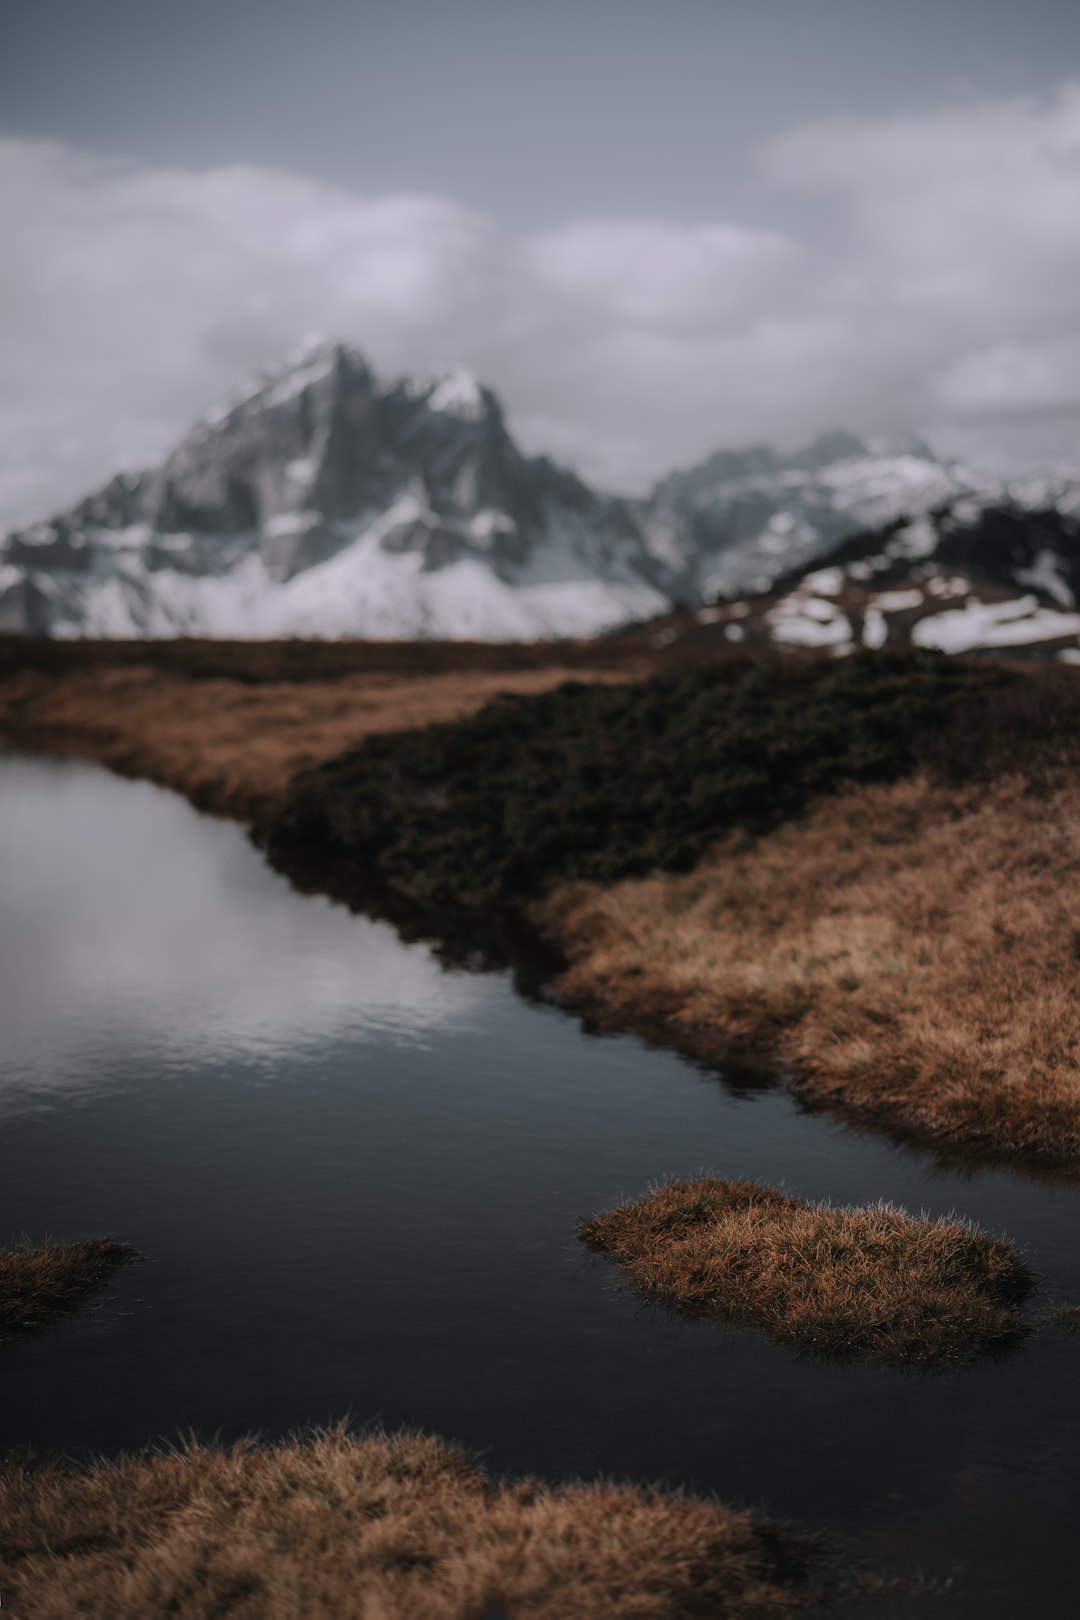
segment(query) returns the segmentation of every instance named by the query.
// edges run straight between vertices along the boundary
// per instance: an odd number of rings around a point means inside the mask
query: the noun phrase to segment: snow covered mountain
[[[813,563],[850,535],[879,528],[903,517],[916,518],[964,495],[987,501],[1001,495],[1001,486],[954,462],[942,462],[919,440],[891,446],[861,440],[850,433],[833,432],[787,457],[761,446],[741,452],[721,451],[693,469],[672,474],[657,485],[646,507],[646,530],[653,555],[678,575],[683,595],[700,600],[765,590],[778,577]]]
[[[199,421],[159,468],[114,480],[64,514],[9,534],[0,545],[0,629],[66,636],[281,636],[522,639],[589,635],[684,609],[656,634],[697,636],[836,648],[909,639],[928,646],[1039,645],[1080,648],[1072,626],[1080,593],[1080,460],[1007,486],[937,457],[919,441],[889,446],[835,432],[788,456],[762,448],[718,453],[691,470],[670,474],[642,501],[606,497],[545,458],[528,458],[513,444],[496,397],[467,371],[383,383],[355,349],[326,342],[303,350]]]
[[[658,647],[689,639],[704,651],[711,641],[753,646],[821,648],[840,656],[857,646],[914,645],[950,652],[1048,653],[1080,663],[1080,458],[1007,484],[938,458],[918,440],[892,448],[833,432],[787,458],[764,448],[716,455],[698,467],[669,477],[655,489],[644,520],[650,547],[677,576],[682,597],[704,603],[693,615],[675,615],[651,631]]]
[[[841,656],[855,648],[909,645],[955,653],[983,651],[1051,655],[1080,664],[1080,506],[1064,480],[1041,481],[1037,494],[1059,488],[1058,503],[1030,511],[1012,494],[992,503],[965,496],[913,520],[903,519],[846,540],[811,567],[792,570],[764,593],[727,599],[653,627],[653,645],[666,646],[681,640],[704,651],[710,642],[752,646],[819,648]]]
[[[357,352],[341,344],[321,344],[294,355],[280,371],[261,377],[225,406],[205,414],[159,469],[120,477],[64,515],[9,535],[0,552],[0,628],[64,635],[133,636],[171,635],[516,638],[590,634],[664,610],[671,605],[631,504],[601,496],[544,458],[527,459],[510,439],[496,397],[466,371],[382,384]]]

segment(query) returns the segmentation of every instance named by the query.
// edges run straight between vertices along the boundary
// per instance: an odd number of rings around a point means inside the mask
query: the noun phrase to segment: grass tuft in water
[[[624,1204],[581,1224],[578,1235],[592,1252],[614,1257],[639,1296],[693,1318],[708,1318],[761,1329],[770,1340],[829,1358],[872,1358],[891,1364],[921,1366],[968,1361],[1008,1345],[1030,1330],[1018,1308],[1034,1285],[1029,1271],[1009,1244],[957,1219],[916,1218],[884,1204],[852,1209],[804,1203],[758,1183],[701,1178],[661,1185],[637,1202]]]
[[[106,1285],[118,1269],[141,1256],[130,1246],[108,1238],[61,1244],[0,1250],[0,1343],[17,1339],[46,1327]]]

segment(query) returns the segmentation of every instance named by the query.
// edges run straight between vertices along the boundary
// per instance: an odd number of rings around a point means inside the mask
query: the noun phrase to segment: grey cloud
[[[449,200],[428,196],[366,197],[270,168],[153,169],[18,139],[0,143],[0,187],[8,229],[0,246],[0,339],[7,362],[0,390],[0,516],[12,521],[56,507],[118,468],[157,459],[195,413],[315,328],[357,342],[387,372],[467,360],[501,391],[525,445],[568,459],[601,483],[630,490],[716,446],[762,438],[783,443],[840,423],[870,432],[917,430],[1000,460],[1017,415],[1066,416],[1075,408],[1076,335],[1080,330],[1080,85],[1047,99],[971,100],[901,117],[836,121],[795,130],[762,149],[762,172],[815,226],[798,238],[722,220],[689,227],[660,220],[586,220],[518,239]]]

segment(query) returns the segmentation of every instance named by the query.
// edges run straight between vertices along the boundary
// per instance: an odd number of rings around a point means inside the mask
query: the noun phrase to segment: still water
[[[912,1210],[964,1213],[1023,1246],[1055,1299],[1080,1301],[1080,1191],[991,1170],[963,1176],[909,1150],[803,1112],[781,1089],[742,1086],[632,1037],[595,1037],[555,1006],[523,999],[507,974],[444,970],[425,945],[403,944],[391,927],[296,892],[266,867],[239,827],[200,816],[174,795],[84,764],[0,756],[0,1241],[118,1235],[149,1257],[116,1280],[97,1307],[0,1357],[0,1445],[82,1455],[132,1448],[185,1430],[228,1438],[339,1418],[421,1426],[483,1452],[494,1470],[674,1481],[840,1532],[859,1556],[953,1580],[942,1597],[896,1600],[872,1613],[968,1620],[1078,1613],[1072,1549],[1080,1519],[1080,1340],[1046,1329],[1002,1361],[937,1375],[815,1362],[769,1346],[756,1335],[676,1322],[618,1293],[611,1267],[585,1259],[574,1237],[576,1221],[661,1177],[700,1171],[758,1178],[812,1199],[897,1201]]]

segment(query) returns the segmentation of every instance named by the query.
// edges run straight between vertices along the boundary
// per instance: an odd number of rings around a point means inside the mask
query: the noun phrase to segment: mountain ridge
[[[356,348],[323,339],[303,347],[201,415],[159,466],[111,478],[102,488],[51,519],[11,531],[0,545],[0,629],[58,635],[358,636],[375,638],[522,639],[593,635],[680,609],[708,609],[716,601],[767,594],[861,535],[967,510],[968,527],[988,511],[1053,510],[1065,524],[1050,547],[1053,566],[1025,554],[1035,592],[1075,591],[1070,512],[1080,513],[1080,469],[1069,466],[1008,485],[938,457],[918,439],[888,445],[837,429],[786,455],[766,446],[720,451],[662,479],[644,499],[605,494],[546,457],[525,455],[509,432],[499,398],[466,367],[383,381]],[[956,535],[939,533],[945,564]]]

